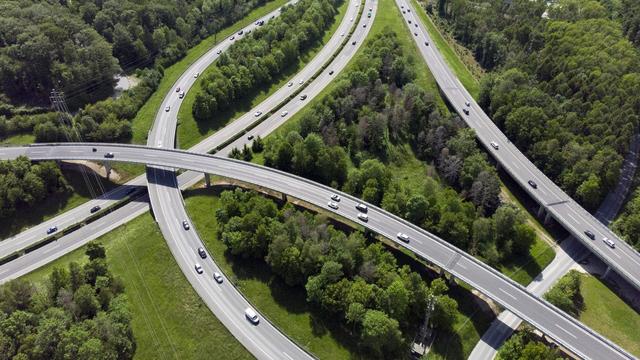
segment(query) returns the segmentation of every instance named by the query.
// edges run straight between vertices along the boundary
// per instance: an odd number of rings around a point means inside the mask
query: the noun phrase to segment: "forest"
[[[483,78],[479,103],[520,149],[540,168],[574,198],[589,210],[595,210],[617,182],[622,161],[629,148],[631,137],[638,131],[638,115],[640,111],[640,75],[638,71],[640,59],[637,49],[624,35],[621,24],[611,16],[606,7],[596,0],[560,0],[548,8],[545,1],[516,0],[508,2],[488,1],[477,7],[475,2],[463,0],[438,0],[436,6],[430,8],[444,23],[458,41],[473,51],[477,61],[490,72]]]
[[[237,189],[221,192],[221,206],[216,210],[216,219],[220,225],[219,237],[227,246],[232,255],[266,262],[270,269],[288,285],[305,287],[307,300],[322,317],[335,319],[345,331],[356,339],[362,353],[377,359],[401,358],[405,354],[418,326],[422,323],[429,302],[433,301],[432,325],[445,330],[450,329],[455,319],[457,303],[446,294],[448,287],[443,279],[432,280],[430,285],[407,265],[400,265],[392,253],[387,250],[377,241],[367,241],[362,233],[354,232],[347,234],[331,225],[323,215],[315,215],[297,210],[289,203],[279,208],[274,201],[252,192]]]
[[[0,286],[0,359],[30,359],[55,360],[70,359],[87,360],[116,359],[121,360],[132,359],[135,353],[136,345],[130,324],[131,317],[122,282],[111,274],[107,266],[105,249],[99,243],[90,243],[85,252],[89,260],[83,265],[71,261],[67,267],[55,267],[42,284],[35,284],[27,280],[17,279]]]
[[[36,164],[32,163],[27,157],[20,157],[15,160],[9,161],[0,161],[0,218],[9,218],[15,215],[17,211],[24,210],[39,203],[49,196],[71,191],[58,166],[53,162],[40,162]]]
[[[525,214],[515,206],[502,204],[499,198],[500,187],[496,172],[478,146],[473,133],[456,115],[444,116],[436,108],[433,95],[412,82],[415,76],[397,41],[397,35],[388,29],[371,39],[356,60],[355,65],[320,103],[311,107],[286,134],[276,134],[264,140],[260,139],[258,149],[263,149],[265,165],[304,176],[342,190],[385,209],[437,234],[446,240],[494,265],[514,256],[526,255],[535,238],[534,230],[526,223]],[[420,159],[435,166],[438,174],[425,174],[425,186],[421,190],[405,186],[403,181],[395,181],[389,166],[395,163],[397,154],[407,143]],[[244,158],[257,147],[235,152],[236,156]]]
[[[269,22],[262,28],[256,29],[252,34],[231,46],[207,73],[200,85],[203,91],[197,94],[192,110],[195,120],[202,122],[211,119],[215,114],[225,110],[264,85],[269,84],[290,66],[299,62],[299,57],[312,47],[318,44],[324,33],[332,23],[337,7],[341,0],[302,0],[295,5],[287,6],[282,9],[279,17]]]

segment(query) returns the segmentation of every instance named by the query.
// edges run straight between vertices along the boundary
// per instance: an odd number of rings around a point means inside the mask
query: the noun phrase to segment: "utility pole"
[[[56,89],[52,89],[50,96],[50,100],[53,108],[58,112],[59,116],[60,123],[67,126],[71,127],[71,118],[69,115],[69,111],[67,106],[65,97],[64,92],[58,91]]]

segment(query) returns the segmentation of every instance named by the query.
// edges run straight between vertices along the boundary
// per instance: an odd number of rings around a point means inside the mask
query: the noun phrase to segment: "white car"
[[[614,249],[615,247],[615,243],[611,240],[605,237],[604,239],[603,237],[603,242],[611,248]]]
[[[197,72],[194,74],[194,78],[198,78],[199,74],[199,72]]]
[[[493,141],[490,143],[493,148],[497,150],[499,149],[499,145],[495,142]]]
[[[262,115],[262,112],[260,111],[256,111],[254,114],[255,117],[258,117]]]
[[[169,112],[170,110],[170,106],[166,106],[165,108],[165,112]]]
[[[190,228],[190,226],[187,220],[183,220],[182,223],[182,225],[185,230],[189,230]]]
[[[356,209],[360,210],[362,213],[363,211],[363,213],[368,211],[368,209],[366,205],[361,203],[357,203],[356,205]]]
[[[293,82],[289,82],[287,86],[290,87],[293,85]]]
[[[222,51],[221,49],[217,51],[218,56],[219,55],[223,52]]]
[[[255,325],[257,325],[259,322],[259,317],[257,313],[251,308],[249,307],[245,309],[245,315],[248,320]]]
[[[299,84],[303,84],[304,82],[303,78],[302,80],[301,78],[299,81]]]
[[[201,265],[198,263],[195,264],[195,269],[198,274],[202,274],[203,273],[203,269]]]
[[[184,91],[182,91],[179,93],[179,97],[180,99],[184,98],[185,94]]]
[[[470,106],[470,102],[469,101],[465,101],[465,104],[468,108]]]
[[[345,34],[343,31],[340,36],[343,37]]]
[[[218,272],[214,272],[213,275],[214,280],[219,284],[223,282],[223,278],[221,274]]]
[[[364,213],[358,213],[357,217],[361,220],[367,222],[368,220],[368,215]]]
[[[353,21],[353,17],[351,17],[350,20],[351,23]]]
[[[284,111],[281,113],[281,117],[284,117],[288,115],[288,111],[284,110],[286,111]]]
[[[400,232],[397,234],[397,238],[407,243],[409,242],[409,236],[407,234]]]
[[[338,209],[338,205],[337,203],[333,201],[329,201],[328,204],[329,207],[336,210]]]
[[[341,201],[340,200],[340,196],[337,194],[332,194],[331,197],[331,199],[337,202]]]

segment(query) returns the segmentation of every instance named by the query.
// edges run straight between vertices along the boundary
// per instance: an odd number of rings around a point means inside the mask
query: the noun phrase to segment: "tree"
[[[437,327],[446,331],[451,331],[457,315],[457,302],[453,299],[446,295],[437,296],[435,310],[432,316],[432,323]]]
[[[583,300],[580,291],[581,276],[579,272],[573,270],[561,278],[556,285],[553,286],[544,296],[544,298],[564,311],[576,317],[577,317],[582,310],[583,306]]]
[[[89,258],[90,261],[96,259],[102,259],[106,258],[106,252],[102,244],[94,242],[90,242],[87,246],[85,253]]]
[[[75,292],[73,296],[74,301],[77,306],[78,312],[77,316],[81,318],[93,318],[96,314],[99,308],[99,303],[95,295],[94,290],[92,286],[88,284],[84,284],[79,287]]]
[[[394,319],[389,318],[384,312],[376,310],[367,310],[362,321],[362,339],[363,345],[372,350],[374,354],[384,357],[389,357],[398,353],[402,347],[404,340],[400,331],[398,322]]]

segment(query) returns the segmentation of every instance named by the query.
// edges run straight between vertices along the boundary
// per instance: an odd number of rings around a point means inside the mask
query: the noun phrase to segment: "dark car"
[[[537,189],[537,184],[532,180],[528,180],[528,183],[532,188]]]
[[[429,43],[427,42],[423,43],[426,45],[424,46],[429,46]]]
[[[92,207],[90,211],[92,213],[98,212],[101,208],[101,207],[97,205],[93,207]]]
[[[106,158],[114,158],[114,154],[111,152],[107,152],[109,153],[105,153],[104,156]]]
[[[205,251],[202,247],[200,247],[197,249],[199,256],[203,259],[204,259],[208,256],[207,255]]]
[[[594,233],[589,230],[585,230],[584,232],[586,236],[590,238],[591,240],[595,240],[595,236]]]
[[[465,108],[464,110],[463,108],[463,112],[467,115],[469,115],[469,110]]]
[[[329,73],[329,75],[333,75],[334,74],[334,70],[330,70]]]
[[[57,231],[58,230],[57,226],[53,226],[47,229],[47,234],[51,234]]]
[[[353,40],[352,45],[356,45],[356,41],[354,41]]]

